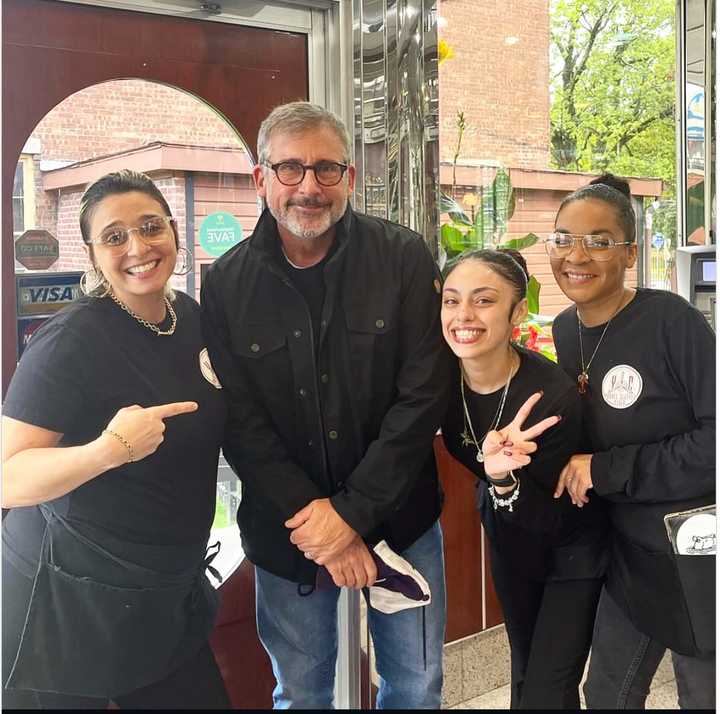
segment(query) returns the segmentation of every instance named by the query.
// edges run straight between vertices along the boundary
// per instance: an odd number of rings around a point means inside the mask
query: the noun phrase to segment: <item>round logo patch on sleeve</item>
[[[207,348],[203,348],[199,354],[199,361],[201,372],[205,379],[217,389],[221,389],[223,387],[213,369]]]
[[[620,409],[628,408],[636,402],[642,393],[643,381],[639,372],[634,368],[628,365],[619,365],[612,368],[606,373],[602,383],[602,396],[606,403],[613,408]]]

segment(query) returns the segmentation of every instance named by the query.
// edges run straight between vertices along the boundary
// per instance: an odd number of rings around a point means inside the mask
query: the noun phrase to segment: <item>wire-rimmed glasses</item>
[[[114,256],[122,256],[129,250],[130,238],[131,233],[136,232],[140,239],[149,246],[163,244],[173,233],[171,228],[175,223],[175,219],[169,216],[154,216],[146,219],[140,226],[127,228],[119,227],[111,227],[104,231],[96,238],[88,241],[91,245],[99,245],[105,248]]]
[[[575,248],[576,242],[580,242],[586,255],[592,260],[603,262],[612,258],[615,248],[626,245],[632,245],[635,241],[616,241],[609,233],[587,234],[575,234],[560,232],[552,232],[544,243],[546,252],[551,259],[562,259],[571,254]]]

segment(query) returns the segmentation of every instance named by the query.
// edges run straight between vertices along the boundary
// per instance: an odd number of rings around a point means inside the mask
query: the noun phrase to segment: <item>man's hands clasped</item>
[[[290,541],[304,553],[305,557],[326,568],[338,587],[349,587],[358,589],[372,585],[377,577],[376,567],[367,547],[355,530],[350,527],[335,510],[328,498],[313,500],[284,523],[291,530]]]

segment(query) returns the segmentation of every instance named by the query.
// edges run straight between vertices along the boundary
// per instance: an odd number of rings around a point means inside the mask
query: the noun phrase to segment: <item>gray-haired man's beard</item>
[[[280,224],[294,236],[301,239],[314,239],[323,235],[343,217],[347,206],[347,199],[339,206],[327,205],[319,202],[309,201],[294,201],[293,204],[284,206],[280,211],[276,211],[269,207],[271,213],[276,220]],[[293,212],[293,205],[310,207],[315,206],[326,206],[326,210],[313,221],[299,219]]]

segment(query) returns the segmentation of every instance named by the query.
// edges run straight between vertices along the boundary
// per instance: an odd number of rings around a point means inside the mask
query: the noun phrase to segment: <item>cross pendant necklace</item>
[[[578,387],[578,391],[580,394],[584,394],[587,392],[589,381],[589,377],[586,371],[584,370],[577,376]]]

